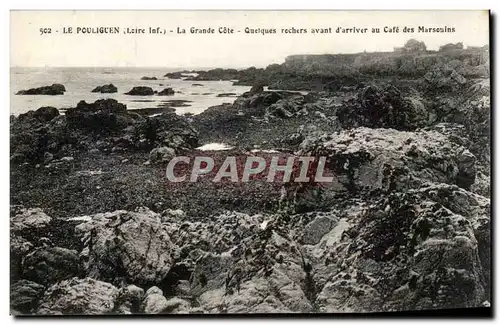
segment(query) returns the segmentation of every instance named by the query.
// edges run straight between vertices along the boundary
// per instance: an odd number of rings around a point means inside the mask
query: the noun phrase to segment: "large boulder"
[[[134,87],[128,92],[124,94],[130,95],[139,96],[149,96],[154,95],[154,92],[152,88],[151,87],[141,86],[135,86],[137,87]]]
[[[44,285],[48,285],[80,275],[81,270],[79,257],[76,251],[58,247],[42,247],[30,253],[23,259],[22,268],[22,277],[26,279],[31,280]]]
[[[86,260],[85,267],[88,276],[101,280],[114,283],[125,280],[135,283],[159,283],[164,279],[173,263],[171,255],[174,248],[169,236],[162,228],[160,215],[144,207],[135,212],[125,211],[118,211],[93,215],[91,220],[76,227],[77,234],[81,234],[83,243],[85,247],[81,255]]]
[[[16,95],[63,95],[66,90],[63,84],[53,84],[50,86],[44,86],[36,88],[32,88],[27,90],[22,90],[17,92]]]
[[[46,292],[40,303],[37,314],[44,315],[98,315],[109,314],[114,310],[116,300],[118,296],[118,289],[114,286],[108,283],[88,278],[83,279],[73,278],[56,284],[49,288]]]
[[[416,188],[426,181],[456,184],[464,188],[468,188],[474,183],[476,171],[475,166],[475,157],[465,148],[453,142],[446,136],[435,131],[424,131],[410,132],[385,129],[358,128],[319,137],[306,138],[301,145],[301,154],[327,157],[327,168],[333,175],[333,181],[325,185],[334,191],[348,191],[352,193],[359,193],[364,190],[370,190],[392,191],[398,189]]]
[[[106,85],[98,86],[91,91],[91,92],[96,93],[115,93],[118,91],[117,87],[112,84],[108,84]]]
[[[123,128],[131,122],[131,118],[126,113],[126,105],[120,103],[114,99],[102,99],[92,103],[87,103],[84,101],[80,101],[75,108],[70,108],[65,112],[66,119],[71,126],[77,128],[85,128],[100,133],[104,133]]]

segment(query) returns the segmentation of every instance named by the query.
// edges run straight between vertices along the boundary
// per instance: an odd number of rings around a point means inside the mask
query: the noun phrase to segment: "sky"
[[[446,43],[462,42],[467,46],[482,46],[489,43],[489,15],[487,11],[10,11],[10,65],[28,67],[170,67],[174,68],[223,67],[243,68],[251,66],[264,67],[273,63],[283,63],[286,56],[296,54],[325,54],[388,51],[412,38],[425,42],[428,49],[433,50]],[[116,27],[120,28],[120,34],[76,34],[77,27]],[[455,28],[455,33],[403,33],[404,26],[416,29],[420,26]],[[166,29],[167,34],[123,34],[126,28],[148,28]],[[277,34],[247,34],[243,31],[247,28],[276,28]],[[337,27],[348,28],[368,28],[369,33],[335,33]],[[189,34],[190,27],[199,28],[215,28],[215,34]],[[307,29],[308,34],[282,34],[279,30],[292,28]],[[332,33],[311,35],[311,29],[332,28]],[[219,27],[234,28],[234,34],[218,34]],[[63,34],[63,28],[73,27],[73,34]],[[177,28],[186,29],[187,34],[177,34]],[[371,33],[372,28],[380,28],[380,34]],[[40,28],[52,32],[41,35]],[[399,27],[399,33],[394,32],[394,27]]]

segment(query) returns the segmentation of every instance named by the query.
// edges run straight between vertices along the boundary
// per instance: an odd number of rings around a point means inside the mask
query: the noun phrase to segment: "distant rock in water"
[[[17,92],[16,95],[63,95],[66,90],[63,84],[53,84],[50,86],[44,86],[36,88],[32,88],[27,90],[22,90]]]
[[[185,73],[190,73],[187,71],[179,71],[181,72],[177,72],[167,73],[163,76],[166,77],[170,79],[179,79],[183,78]]]
[[[201,86],[205,86],[203,84],[195,83],[193,83],[192,86],[197,86],[197,87]]]
[[[217,97],[235,97],[238,95],[235,93],[220,93],[222,94],[218,94]]]
[[[107,85],[99,86],[98,86],[91,91],[94,93],[115,93],[118,91],[117,87],[112,84]]]
[[[144,76],[140,79],[143,80],[158,80],[157,77],[150,77]]]
[[[170,96],[175,94],[175,91],[171,88],[165,88],[165,89],[159,92],[158,95],[161,96]]]
[[[135,86],[137,87],[133,87],[129,92],[125,93],[126,95],[145,96],[149,96],[154,94],[154,92],[152,88],[151,87],[139,86]]]

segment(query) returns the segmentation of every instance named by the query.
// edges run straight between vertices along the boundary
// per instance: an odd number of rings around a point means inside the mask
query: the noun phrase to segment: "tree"
[[[440,53],[441,51],[458,50],[462,50],[464,47],[462,42],[460,42],[455,44],[451,43],[446,44],[440,47],[439,49]]]
[[[407,41],[404,46],[403,49],[404,52],[419,52],[426,51],[426,46],[424,42],[413,39],[411,39]]]

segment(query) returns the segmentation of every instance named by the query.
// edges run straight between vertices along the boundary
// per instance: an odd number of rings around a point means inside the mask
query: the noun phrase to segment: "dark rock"
[[[175,94],[175,91],[171,88],[166,88],[164,89],[157,94],[160,96],[171,96]]]
[[[115,93],[118,91],[117,87],[112,84],[107,84],[109,85],[98,86],[91,91],[94,93]]]
[[[63,84],[53,84],[50,86],[45,86],[37,88],[33,88],[26,90],[22,90],[17,92],[16,95],[63,95],[66,90]]]
[[[22,264],[23,278],[45,285],[49,285],[66,279],[71,278],[80,274],[80,264],[78,255],[76,251],[58,247],[48,247],[38,249],[32,252],[25,257]]]
[[[141,115],[150,116],[156,114],[171,113],[175,113],[176,110],[175,110],[174,106],[163,106],[159,107],[147,108],[136,109],[130,110],[130,112],[134,112]]]
[[[20,280],[11,285],[10,290],[10,308],[19,312],[23,314],[27,314],[32,313],[37,306],[39,300],[43,295],[45,288],[44,286],[29,280]]]
[[[189,71],[178,71],[180,72],[167,73],[163,76],[171,79],[180,79],[184,78],[186,73],[189,73]]]
[[[141,86],[135,86],[137,87],[134,87],[128,92],[124,94],[130,95],[139,96],[149,96],[154,95],[154,92],[152,88],[151,87]]]
[[[266,115],[271,115],[276,117],[285,118],[290,118],[300,113],[303,107],[304,103],[304,97],[300,95],[292,96],[285,99],[282,99],[271,105],[266,109]]]
[[[400,130],[410,130],[429,125],[434,121],[435,117],[430,110],[426,109],[424,101],[420,98],[416,96],[412,96],[404,97],[399,89],[392,85],[380,87],[373,85],[364,88],[358,92],[357,98],[346,100],[336,113],[339,120],[345,128],[349,128],[363,126],[375,128],[394,128]]]
[[[127,109],[126,106],[113,99],[102,99],[92,103],[87,103],[84,101],[80,101],[75,108],[71,108],[66,111],[66,117],[67,121],[72,127],[79,128],[86,128],[101,133],[105,133],[112,130],[121,129],[131,122],[130,117],[125,114]]]
[[[356,193],[363,190],[373,190],[392,191],[396,189],[420,187],[426,181],[454,184],[467,188],[475,182],[474,156],[466,149],[451,141],[445,136],[434,131],[403,132],[392,129],[379,129],[358,128],[344,131],[328,136],[306,138],[301,145],[301,153],[314,155],[327,156],[330,162],[328,166],[334,175],[334,181],[328,186],[333,190],[346,190]]]
[[[158,80],[157,77],[151,77],[144,76],[140,78],[142,79],[140,80]]]
[[[27,113],[21,114],[18,117],[19,120],[25,120],[25,121],[29,120],[36,119],[37,122],[42,122],[40,123],[48,122],[52,120],[56,117],[59,116],[59,112],[57,108],[53,107],[41,107],[35,111],[28,111]]]
[[[218,97],[235,97],[238,95],[235,93],[221,93],[216,96]]]
[[[192,86],[199,86],[197,87],[201,86],[205,86],[203,84],[195,83],[193,83]]]

